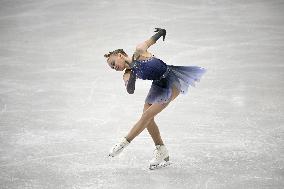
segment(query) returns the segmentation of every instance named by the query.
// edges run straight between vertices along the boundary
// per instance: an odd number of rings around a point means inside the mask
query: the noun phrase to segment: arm
[[[129,94],[133,94],[135,89],[136,78],[136,74],[130,70],[126,70],[123,76],[123,77],[127,91]]]
[[[164,29],[159,28],[155,28],[157,33],[152,36],[152,37],[145,41],[141,43],[136,46],[136,51],[140,52],[144,52],[147,51],[148,48],[154,44],[155,44],[158,39],[162,36],[163,36],[163,41],[164,41],[166,34],[166,30]]]

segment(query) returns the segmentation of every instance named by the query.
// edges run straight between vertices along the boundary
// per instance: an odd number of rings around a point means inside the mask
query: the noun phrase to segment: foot
[[[121,153],[124,148],[130,144],[131,143],[127,141],[125,137],[123,138],[122,138],[121,142],[118,143],[114,145],[110,151],[109,156],[114,157]]]
[[[156,145],[156,149],[154,151],[154,157],[150,162],[150,170],[155,169],[159,167],[164,167],[170,164],[169,160],[169,156],[167,148],[166,149],[165,145]]]
[[[164,161],[158,164],[152,165],[150,165],[149,169],[152,170],[158,169],[161,168],[168,166],[172,164],[172,162],[168,161]]]

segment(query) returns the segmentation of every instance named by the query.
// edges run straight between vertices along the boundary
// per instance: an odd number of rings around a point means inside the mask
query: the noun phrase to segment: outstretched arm
[[[158,32],[152,36],[152,37],[145,41],[141,43],[136,46],[136,51],[140,52],[144,52],[148,50],[147,49],[152,45],[155,44],[158,39],[162,36],[163,36],[163,41],[164,41],[166,34],[166,30],[164,29],[158,28],[154,28],[156,29],[155,32]]]

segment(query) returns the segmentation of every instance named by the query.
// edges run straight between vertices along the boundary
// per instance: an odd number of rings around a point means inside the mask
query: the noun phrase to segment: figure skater
[[[153,55],[147,50],[151,45],[155,44],[158,39],[162,36],[164,42],[167,30],[159,28],[155,28],[155,34],[147,40],[137,45],[136,50],[131,58],[125,53],[123,49],[117,49],[103,56],[107,58],[107,62],[109,66],[117,71],[124,71],[123,80],[124,80],[126,89],[129,94],[133,94],[135,89],[135,83],[137,78],[144,80],[152,80],[152,84],[145,100],[145,102],[142,115],[126,136],[121,139],[121,141],[114,145],[110,151],[109,156],[113,157],[121,153],[124,148],[129,145],[132,140],[137,136],[146,128],[151,136],[155,144],[154,156],[152,160],[150,160],[150,169],[153,169],[165,166],[169,164],[169,156],[168,151],[162,139],[157,125],[154,120],[155,116],[168,106],[168,104],[174,100],[179,94],[186,94],[190,85],[191,86],[195,87],[195,82],[199,82],[201,77],[206,71],[206,69],[196,66],[182,66],[168,65],[158,58]]]

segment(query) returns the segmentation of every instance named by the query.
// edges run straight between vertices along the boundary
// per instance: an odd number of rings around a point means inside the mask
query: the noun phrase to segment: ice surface
[[[173,188],[177,189],[192,188],[222,188],[226,189],[253,188],[284,188],[284,151],[283,147],[284,133],[283,125],[284,95],[284,2],[280,0],[252,0],[248,1],[238,0],[222,1],[218,0],[136,1],[93,1],[57,0],[39,1],[34,0],[22,1],[1,0],[0,5],[0,188],[51,188]],[[167,35],[165,41],[160,40],[148,50],[169,64],[180,65],[194,65],[204,67],[208,70],[196,87],[190,89],[188,94],[179,96],[155,118],[170,154],[171,166],[153,171],[148,170],[149,164],[155,145],[145,129],[125,150],[121,155],[112,159],[107,158],[108,151],[138,120],[143,110],[144,100],[150,87],[151,81],[137,80],[135,95],[130,95],[126,92],[121,72],[116,72],[108,67],[102,55],[118,48],[122,48],[131,55],[136,45],[152,36],[155,27],[167,28]]]

